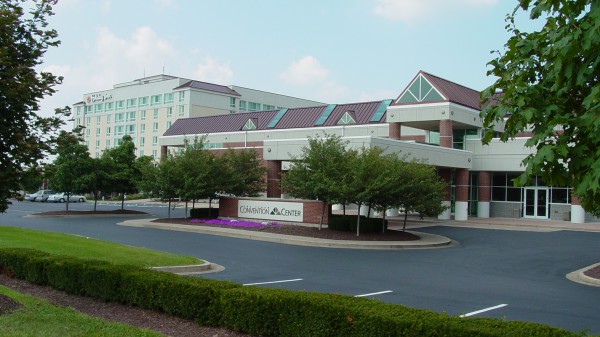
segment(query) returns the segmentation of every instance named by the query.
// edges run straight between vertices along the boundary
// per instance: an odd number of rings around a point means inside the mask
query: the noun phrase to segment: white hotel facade
[[[161,154],[158,139],[179,118],[202,117],[255,111],[323,105],[324,103],[297,98],[233,85],[227,86],[192,80],[163,74],[141,78],[130,82],[115,84],[113,88],[84,94],[81,101],[73,105],[74,127],[84,126],[84,140],[92,157],[99,157],[104,150],[118,146],[124,135],[130,135],[136,146],[136,156],[151,156],[158,160]]]

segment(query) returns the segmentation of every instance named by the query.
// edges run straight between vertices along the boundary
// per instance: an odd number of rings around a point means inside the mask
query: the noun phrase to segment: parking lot
[[[600,261],[600,233],[565,231],[533,232],[435,226],[420,228],[419,231],[446,236],[457,242],[449,248],[383,251],[321,248],[294,246],[192,233],[120,226],[115,224],[128,218],[123,217],[73,218],[31,218],[24,215],[51,210],[64,209],[65,204],[56,204],[23,202],[13,204],[5,214],[0,215],[0,224],[70,233],[116,242],[194,256],[225,266],[222,272],[202,275],[208,278],[230,280],[249,286],[274,287],[296,290],[339,293],[363,297],[456,315],[479,317],[493,317],[546,323],[576,331],[588,329],[593,333],[600,333],[600,289],[572,282],[564,277],[568,273]],[[126,208],[149,212],[149,217],[167,217],[167,205],[148,204],[131,202]],[[101,209],[113,209],[121,207],[119,202],[102,202],[97,206]],[[70,209],[91,209],[92,202],[71,204]],[[183,216],[182,204],[171,210],[173,218]]]

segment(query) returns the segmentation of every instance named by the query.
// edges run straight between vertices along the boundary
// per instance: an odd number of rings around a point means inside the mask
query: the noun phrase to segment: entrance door
[[[548,217],[548,188],[524,188],[524,217],[528,218],[547,219]]]

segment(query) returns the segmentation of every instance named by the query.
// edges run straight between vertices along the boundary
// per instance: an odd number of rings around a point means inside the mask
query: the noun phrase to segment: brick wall
[[[448,148],[452,148],[453,138],[453,124],[452,120],[446,119],[442,120],[441,119],[439,123],[440,129],[440,146],[443,147]]]

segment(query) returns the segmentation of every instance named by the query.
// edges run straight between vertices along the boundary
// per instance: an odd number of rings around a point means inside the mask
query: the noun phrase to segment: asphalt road
[[[226,268],[223,272],[203,275],[208,278],[230,280],[240,283],[297,290],[340,293],[375,298],[379,300],[456,315],[467,315],[477,317],[492,317],[545,323],[575,331],[587,330],[600,335],[600,288],[574,283],[565,278],[566,274],[600,261],[600,233],[575,232],[571,231],[539,232],[508,231],[435,226],[418,230],[451,238],[458,243],[448,248],[386,251],[319,248],[303,247],[191,233],[119,226],[115,224],[130,217],[64,218],[31,218],[23,216],[36,212],[63,209],[64,204],[46,204],[23,202],[12,205],[8,212],[0,215],[0,225],[40,229],[82,235],[100,239],[198,257],[221,265]],[[126,205],[127,209],[141,210],[150,213],[152,217],[166,217],[167,208],[147,205]],[[89,204],[70,204],[71,209],[92,209]],[[171,211],[174,218],[183,216],[183,209],[179,207]],[[114,209],[121,206],[113,205],[99,205],[99,209]]]

